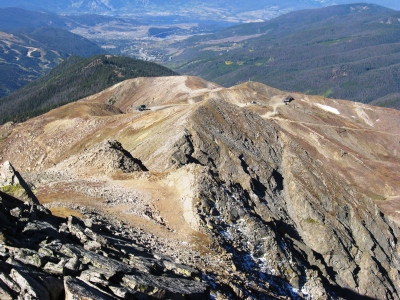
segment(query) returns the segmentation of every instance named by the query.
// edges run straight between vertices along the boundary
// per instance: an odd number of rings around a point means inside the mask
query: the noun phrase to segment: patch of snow
[[[275,275],[277,274],[277,271],[271,267],[272,260],[268,260],[264,257],[261,258],[258,258],[258,265],[261,272],[266,274]]]
[[[306,289],[303,288],[300,290],[289,285],[289,288],[291,292],[292,296],[299,296],[299,294],[302,294],[303,298],[301,299],[309,300],[313,299],[313,298]]]
[[[358,116],[367,124],[372,127],[374,126],[374,124],[369,117],[363,108],[359,103],[355,103],[356,107],[355,110]]]
[[[224,236],[226,239],[231,240],[232,240],[232,236],[226,231],[220,231],[220,234]]]
[[[318,103],[317,102],[317,106],[324,110],[335,114],[340,115],[340,112],[336,108],[329,106]]]

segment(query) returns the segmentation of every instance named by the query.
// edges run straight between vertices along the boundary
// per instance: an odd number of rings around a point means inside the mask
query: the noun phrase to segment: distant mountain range
[[[64,0],[60,1],[42,0],[14,0],[11,5],[9,0],[0,0],[0,7],[9,7],[11,6],[25,8],[33,10],[45,10],[63,14],[84,13],[119,14],[131,14],[141,12],[152,13],[156,16],[160,11],[165,15],[187,15],[192,17],[201,15],[209,19],[218,19],[222,17],[228,18],[251,19],[269,19],[286,12],[308,8],[313,8],[338,4],[346,4],[354,2],[350,0],[311,0],[307,1],[299,0],[283,0],[279,1],[275,0],[270,1],[248,0],[249,1],[237,0],[230,1],[228,0],[206,1],[193,0],[195,1],[169,0],[170,1],[159,0],[94,0],[70,1]],[[400,2],[391,0],[383,0],[381,1],[373,0],[369,3],[374,3],[396,9],[400,9]]]
[[[356,4],[327,7],[319,9],[299,11],[287,14],[266,22],[246,24],[228,28],[215,34],[194,37],[171,46],[174,50],[166,60],[165,64],[183,74],[197,75],[225,86],[229,86],[249,80],[261,82],[281,89],[321,95],[334,98],[346,99],[367,103],[371,102],[385,106],[400,108],[400,12],[370,4]]]

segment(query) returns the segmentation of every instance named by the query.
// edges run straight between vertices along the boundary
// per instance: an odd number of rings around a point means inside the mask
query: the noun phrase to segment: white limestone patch
[[[329,106],[317,103],[317,106],[326,111],[330,112],[334,114],[340,115],[340,112],[336,108]]]

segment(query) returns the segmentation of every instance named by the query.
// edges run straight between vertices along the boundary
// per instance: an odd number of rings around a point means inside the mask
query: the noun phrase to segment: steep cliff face
[[[329,284],[338,295],[346,296],[346,288],[356,291],[362,295],[367,295],[373,298],[398,298],[399,274],[397,239],[399,233],[398,228],[385,217],[376,204],[369,197],[350,186],[341,178],[318,162],[309,157],[302,148],[295,145],[290,145],[285,164],[286,168],[285,177],[287,181],[287,204],[288,212],[302,241],[308,248],[307,255],[317,259],[318,272],[324,276]]]
[[[317,297],[340,296],[347,298],[350,291],[375,298],[398,299],[399,270],[397,245],[398,229],[382,213],[372,200],[347,184],[341,177],[327,169],[292,137],[282,133],[277,126],[256,114],[221,101],[209,101],[192,114],[193,126],[184,137],[178,148],[180,157],[179,164],[196,163],[204,166],[203,173],[198,179],[198,201],[195,205],[200,223],[204,224],[209,236],[215,237],[215,243],[231,254],[234,266],[243,272],[259,286],[264,286],[269,282],[269,288],[278,290],[283,285],[294,291],[300,290],[303,295],[312,295]],[[255,297],[262,297],[262,293],[252,292]],[[237,283],[238,290],[244,287]]]
[[[400,274],[399,229],[397,223],[400,219],[397,211],[400,179],[399,148],[400,115],[397,111],[294,93],[290,95],[293,100],[286,105],[283,101],[287,93],[253,82],[225,89],[193,77],[173,77],[166,79],[137,79],[125,82],[103,92],[24,123],[1,129],[5,137],[0,143],[1,160],[10,160],[32,186],[36,187],[38,200],[58,214],[61,207],[74,214],[86,214],[87,207],[108,214],[152,235],[142,246],[156,249],[203,271],[203,281],[209,283],[214,298],[241,298],[266,299],[283,297],[317,299],[399,299]],[[150,109],[141,113],[133,109],[141,103]],[[115,100],[114,107],[104,105],[111,98]]]

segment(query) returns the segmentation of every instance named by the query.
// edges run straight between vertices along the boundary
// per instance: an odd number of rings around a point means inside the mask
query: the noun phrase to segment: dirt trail
[[[178,107],[183,106],[187,106],[191,104],[191,103],[187,104],[170,104],[166,105],[152,106],[145,109],[146,110],[152,111],[156,111],[165,109],[180,106]]]
[[[123,208],[117,207],[114,209],[126,220],[133,222],[141,222],[143,227],[144,226],[150,227],[154,234],[165,236],[173,236],[180,239],[185,240],[193,231],[184,220],[181,202],[180,203],[181,194],[177,187],[173,184],[168,184],[166,178],[167,174],[153,174],[147,177],[138,178],[115,181],[112,183],[148,196],[149,198],[149,204],[155,207],[166,223],[165,228],[148,220],[141,220],[125,213]]]
[[[273,96],[268,104],[273,108],[273,110],[272,112],[268,112],[265,114],[261,116],[264,118],[269,118],[274,117],[277,113],[277,108],[280,106],[285,105],[285,104],[282,99],[282,96]]]
[[[187,193],[191,184],[190,180],[184,184],[180,178],[185,171],[181,171],[176,175],[174,171],[165,173],[153,172],[124,174],[118,173],[108,176],[103,176],[101,180],[93,181],[89,178],[74,177],[60,182],[48,182],[43,185],[39,183],[37,196],[41,204],[47,205],[54,214],[60,217],[65,217],[71,214],[82,218],[81,208],[87,208],[105,212],[110,216],[128,223],[137,228],[141,228],[154,235],[161,238],[177,240],[197,248],[202,244],[207,246],[208,242],[207,237],[191,228],[184,217],[184,210],[183,199],[188,199],[191,204],[191,197]],[[182,176],[188,180],[190,176]]]
[[[355,131],[365,131],[374,132],[387,135],[396,136],[400,136],[400,134],[387,132],[385,131],[381,131],[373,129],[363,128],[356,128],[343,126],[333,125],[324,124],[320,123],[316,123],[300,121],[284,119],[279,117],[274,117],[274,119],[279,119],[279,121],[287,122],[292,123],[309,125],[313,126],[326,127],[333,128],[337,128]],[[266,115],[262,116],[265,117],[265,116]]]

